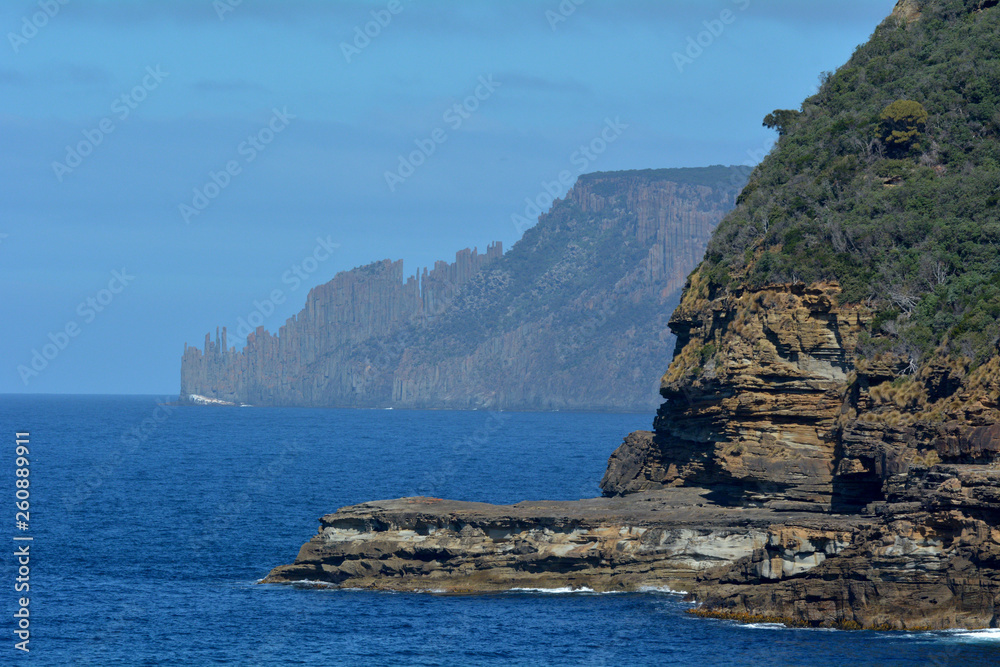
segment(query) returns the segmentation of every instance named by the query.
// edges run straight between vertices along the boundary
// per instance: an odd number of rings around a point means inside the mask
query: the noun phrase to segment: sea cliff
[[[338,274],[333,280],[310,291],[304,309],[273,334],[260,327],[249,335],[244,349],[231,348],[226,328],[205,339],[204,349],[185,347],[181,368],[181,400],[197,397],[251,405],[551,410],[653,410],[657,403],[658,370],[667,364],[675,342],[666,325],[689,273],[700,261],[713,229],[732,208],[750,170],[739,166],[587,174],[506,253],[495,243],[483,254],[468,249],[458,252],[455,263],[438,262],[432,270],[406,278],[401,261],[383,261]]]
[[[319,534],[303,548],[295,564],[274,569],[266,581],[314,580],[372,587],[485,591],[511,585],[582,586],[611,591],[663,585],[688,591],[699,615],[846,629],[927,629],[1000,627],[1000,222],[997,211],[1000,86],[1000,61],[994,49],[1000,10],[993,0],[903,0],[872,37],[797,110],[777,110],[764,121],[781,135],[776,148],[754,171],[733,212],[717,227],[669,322],[678,342],[661,384],[663,402],[649,431],[632,433],[612,455],[601,484],[605,498],[568,503],[530,503],[504,508],[411,498],[353,506],[323,518]]]
[[[612,456],[601,488],[612,497],[692,485],[710,490],[705,497],[723,505],[816,513],[821,532],[837,535],[838,549],[800,567],[788,567],[815,536],[782,520],[774,522],[765,541],[750,554],[702,575],[688,589],[703,602],[702,612],[727,617],[772,617],[796,624],[875,628],[996,627],[1000,620],[1000,446],[1000,360],[994,359],[970,373],[933,358],[913,376],[902,376],[906,361],[887,354],[864,360],[857,352],[857,340],[873,317],[865,307],[839,305],[837,285],[772,285],[759,290],[731,291],[710,298],[696,272],[671,323],[679,339],[678,352],[662,383],[666,402],[657,415],[653,431],[632,434]]]

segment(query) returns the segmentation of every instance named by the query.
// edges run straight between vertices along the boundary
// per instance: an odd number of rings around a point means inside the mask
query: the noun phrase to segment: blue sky
[[[63,393],[177,393],[182,345],[198,343],[219,324],[232,330],[278,289],[284,298],[264,322],[272,332],[303,305],[309,287],[327,281],[337,272],[383,258],[404,259],[408,273],[464,248],[501,240],[507,248],[521,235],[511,218],[563,171],[578,169],[573,153],[596,138],[609,120],[627,126],[604,153],[586,159],[586,171],[755,163],[773,145],[774,133],[761,127],[761,118],[775,108],[795,108],[816,89],[820,72],[838,68],[891,10],[895,0],[845,0],[836,6],[812,0],[484,0],[476,2],[320,0],[6,0],[0,9],[0,314],[0,392]]]

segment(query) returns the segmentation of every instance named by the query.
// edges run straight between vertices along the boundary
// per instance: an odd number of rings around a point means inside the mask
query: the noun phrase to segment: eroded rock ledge
[[[302,547],[294,563],[273,569],[263,583],[314,581],[341,587],[415,591],[484,592],[522,588],[588,588],[597,591],[632,591],[654,586],[687,591],[711,571],[750,558],[773,543],[779,546],[766,571],[790,575],[802,573],[849,546],[851,536],[872,522],[857,517],[816,515],[757,508],[724,508],[705,500],[706,489],[684,488],[632,494],[623,498],[602,498],[569,502],[522,502],[509,507],[417,497],[349,506],[322,518],[318,534]]]
[[[763,618],[814,627],[909,629],[1000,627],[1000,531],[995,528],[1000,471],[980,466],[940,466],[919,476],[899,475],[887,502],[872,503],[865,515],[841,515],[718,506],[707,499],[707,489],[683,488],[641,492],[622,497],[563,502],[523,502],[508,507],[416,497],[350,506],[322,518],[318,534],[302,547],[294,563],[274,569],[261,583],[313,582],[341,588],[458,593],[483,593],[521,588],[637,591],[652,587],[688,592],[704,614],[728,618]]]
[[[708,612],[725,617],[766,615],[790,620],[792,624],[854,628],[903,629],[935,629],[1000,627],[1000,476],[1000,468],[975,465],[940,465],[891,477],[886,484],[887,500],[872,502],[866,509],[867,521],[858,523],[843,549],[812,568],[787,576],[775,576],[775,556],[783,553],[783,536],[801,540],[795,527],[774,527],[768,546],[728,567],[705,573],[692,588]]]

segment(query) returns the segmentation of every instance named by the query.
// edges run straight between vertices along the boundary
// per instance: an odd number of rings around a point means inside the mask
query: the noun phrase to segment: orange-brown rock
[[[838,429],[858,337],[869,314],[862,308],[838,306],[836,285],[777,285],[759,290],[746,290],[710,297],[696,273],[670,323],[678,338],[677,353],[661,384],[666,402],[659,411],[652,440],[660,446],[646,448],[646,462],[640,476],[670,485],[680,483],[708,486],[732,502],[761,505],[770,503],[817,511],[829,509],[833,502],[835,472],[839,463]],[[602,484],[606,494],[620,494],[630,487],[627,471],[617,475],[610,472]],[[636,448],[640,438],[631,438],[611,460],[637,456],[627,450]]]
[[[788,522],[772,524],[764,544],[750,555],[701,574],[692,589],[705,614],[729,618],[772,618],[796,624],[852,628],[896,628],[997,627],[1000,615],[1000,357],[969,371],[969,361],[939,355],[916,366],[890,353],[864,359],[857,345],[872,316],[864,307],[839,305],[837,285],[774,285],[756,290],[737,289],[711,294],[696,271],[670,324],[679,338],[674,360],[663,379],[662,391],[667,400],[657,415],[654,432],[633,432],[610,458],[602,487],[609,496],[685,486],[711,489],[706,498],[726,505],[816,512],[826,518],[808,526]],[[861,521],[847,528],[839,517],[854,515]]]

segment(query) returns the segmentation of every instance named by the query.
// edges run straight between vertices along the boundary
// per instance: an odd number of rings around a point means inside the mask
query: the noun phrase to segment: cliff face
[[[651,432],[632,433],[612,457],[601,488],[610,496],[692,485],[712,490],[707,497],[726,505],[816,512],[825,531],[838,533],[843,546],[805,569],[779,567],[783,552],[815,539],[786,525],[773,525],[765,544],[751,556],[704,574],[693,590],[704,603],[703,613],[737,618],[770,617],[797,623],[851,627],[997,627],[1000,619],[1000,367],[993,288],[1000,266],[994,238],[1000,231],[991,200],[971,191],[995,189],[1000,174],[982,146],[998,145],[997,129],[986,130],[971,150],[963,144],[973,119],[936,106],[935,89],[952,90],[952,106],[976,115],[986,97],[971,93],[974,78],[1000,76],[1000,60],[990,55],[973,76],[947,55],[947,48],[986,49],[1000,22],[996,3],[904,0],[871,41],[788,121],[777,148],[754,173],[734,212],[721,224],[670,323],[679,338],[674,358],[661,383],[664,398]],[[865,108],[880,109],[896,98],[927,117],[912,121],[915,131],[929,133],[920,145],[892,146],[885,128],[890,111],[882,111],[880,124],[863,119]],[[846,144],[820,130],[831,126],[848,135],[864,128],[875,136],[860,160]],[[890,51],[901,75],[883,89],[871,85]],[[968,224],[981,231],[975,240],[958,232]],[[861,523],[844,531],[843,516],[861,517]]]
[[[678,343],[660,387],[664,398],[651,431],[634,433],[610,456],[601,500],[490,509],[446,504],[415,517],[402,500],[348,508],[328,517],[294,565],[272,571],[273,582],[307,578],[369,586],[453,581],[475,590],[536,577],[547,585],[582,585],[629,590],[651,583],[685,587],[706,616],[838,628],[921,629],[1000,627],[1000,239],[997,150],[1000,145],[1000,61],[994,45],[1000,18],[997,0],[902,0],[894,13],[800,111],[776,111],[781,138],[775,151],[754,171],[734,210],[718,227],[670,322]],[[694,522],[705,527],[695,550],[675,531]],[[670,563],[680,553],[690,564],[696,551],[708,557],[683,572]],[[436,537],[426,559],[411,532]]]
[[[724,505],[816,512],[818,520],[808,529],[776,519],[752,554],[699,575],[697,583],[687,587],[704,602],[700,613],[733,618],[767,618],[795,624],[874,628],[996,627],[1000,614],[1000,357],[970,371],[959,361],[936,356],[908,375],[909,361],[889,354],[863,359],[857,344],[874,317],[867,307],[839,304],[837,285],[780,285],[712,294],[699,273],[695,273],[671,324],[678,336],[677,353],[663,380],[664,403],[654,423],[654,432],[632,433],[612,456],[602,486],[607,495],[626,496],[638,492],[691,486],[711,489],[706,498]],[[802,560],[819,538],[827,545],[835,534],[839,548],[811,560]],[[858,521],[848,528],[843,521],[852,515]]]
[[[591,174],[586,176],[505,255],[497,243],[484,255],[465,249],[451,265],[439,261],[434,270],[404,281],[401,262],[383,262],[346,272],[309,293],[305,309],[273,335],[258,327],[241,352],[227,347],[225,330],[205,342],[205,351],[186,347],[182,363],[182,396],[199,396],[252,405],[460,408],[639,410],[656,406],[656,369],[667,363],[674,343],[666,324],[686,278],[702,256],[712,229],[732,206],[744,180],[741,169],[720,168]]]
[[[679,337],[676,355],[661,385],[666,400],[654,421],[655,432],[633,433],[612,456],[602,486],[608,495],[685,485],[709,487],[722,503],[824,512],[860,511],[874,501],[885,500],[884,485],[896,475],[927,469],[935,463],[981,466],[1000,460],[1000,358],[995,358],[970,372],[962,360],[931,358],[913,374],[906,375],[910,362],[887,352],[869,360],[859,355],[858,342],[873,318],[868,307],[839,305],[837,285],[776,285],[758,290],[735,290],[710,298],[699,272],[695,273],[671,324]]]
[[[427,321],[444,311],[459,289],[486,266],[502,257],[502,246],[498,243],[491,245],[484,256],[468,248],[457,253],[455,263],[437,262],[433,270],[404,279],[403,262],[386,260],[338,274],[332,281],[309,290],[305,308],[272,335],[261,326],[248,336],[244,350],[228,347],[227,330],[217,331],[215,341],[206,335],[204,351],[185,345],[181,373],[181,396],[199,396],[231,402],[259,405],[320,405],[323,395],[341,396],[344,404],[360,404],[378,399],[388,389],[372,381],[371,374],[355,355],[355,350],[369,341],[386,337],[413,323]]]
[[[835,474],[838,462],[838,421],[845,404],[848,374],[852,371],[856,342],[868,315],[862,308],[837,306],[835,286],[780,285],[758,290],[736,290],[710,299],[706,286],[696,274],[670,324],[679,337],[678,351],[663,381],[663,396],[669,400],[658,410],[654,433],[636,434],[612,458],[602,486],[609,494],[688,483],[712,488],[721,502],[829,511],[833,503]]]

